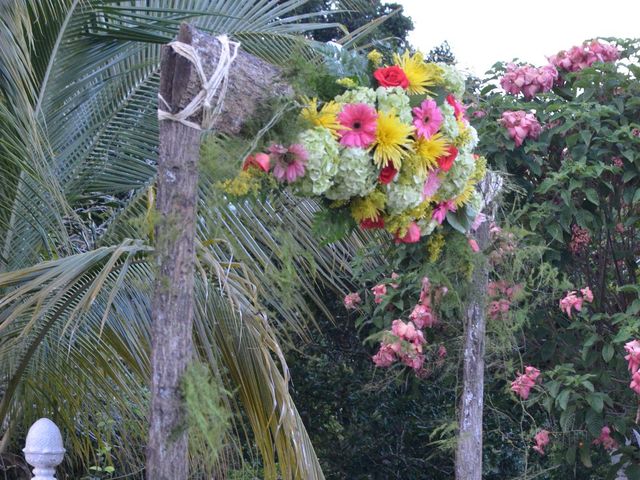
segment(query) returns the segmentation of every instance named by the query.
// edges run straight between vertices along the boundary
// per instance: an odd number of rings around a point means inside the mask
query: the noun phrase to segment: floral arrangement
[[[297,195],[319,199],[338,218],[347,218],[350,224],[365,229],[384,229],[393,235],[398,243],[416,243],[446,222],[459,231],[466,232],[482,207],[482,198],[475,186],[485,175],[486,161],[472,152],[478,141],[476,130],[470,125],[460,98],[464,91],[464,77],[451,66],[426,62],[420,53],[394,54],[389,65],[383,66],[383,55],[374,50],[368,54],[369,84],[360,80],[364,77],[338,79],[345,91],[323,104],[316,99],[307,99],[299,117],[307,126],[291,145],[272,144],[263,152],[248,157],[244,163],[242,176],[246,186],[238,190],[237,184],[227,184],[227,190],[250,191],[253,187],[246,187],[262,175],[270,176],[281,186],[290,187]]]

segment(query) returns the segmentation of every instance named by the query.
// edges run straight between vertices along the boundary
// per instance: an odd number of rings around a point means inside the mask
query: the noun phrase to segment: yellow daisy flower
[[[437,161],[438,158],[447,154],[448,142],[442,134],[436,133],[428,139],[420,138],[416,141],[415,148],[416,152],[424,163],[424,168],[430,170],[438,166]]]
[[[455,206],[459,208],[465,204],[469,201],[472,195],[475,190],[475,183],[477,183],[473,180],[468,181],[462,193],[456,197],[455,196],[454,202]]]
[[[391,162],[395,169],[399,170],[402,163],[402,159],[411,151],[411,141],[409,137],[413,132],[414,127],[409,124],[402,123],[393,111],[387,112],[379,112],[377,122],[375,149],[373,156],[375,164],[379,167],[383,167],[387,165]]]
[[[359,223],[365,220],[375,220],[384,209],[386,202],[386,197],[385,193],[379,190],[375,190],[365,197],[359,197],[351,202],[351,213],[353,218]]]
[[[394,63],[402,69],[406,75],[409,82],[407,91],[410,95],[423,94],[428,92],[428,87],[436,85],[441,79],[443,71],[440,67],[433,63],[425,63],[422,53],[418,52],[411,56],[407,49],[402,56],[394,53]]]
[[[306,120],[315,126],[319,126],[328,129],[332,135],[337,136],[337,131],[344,128],[340,124],[337,119],[339,113],[341,108],[340,104],[333,101],[325,103],[319,111],[317,98],[305,99],[307,106],[303,108],[300,115]]]

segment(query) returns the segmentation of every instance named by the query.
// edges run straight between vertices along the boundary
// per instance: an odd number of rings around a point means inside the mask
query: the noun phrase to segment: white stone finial
[[[46,418],[41,418],[32,425],[27,435],[24,449],[23,450],[27,463],[34,467],[32,480],[55,480],[55,469],[63,460],[65,451],[60,431],[54,422]]]

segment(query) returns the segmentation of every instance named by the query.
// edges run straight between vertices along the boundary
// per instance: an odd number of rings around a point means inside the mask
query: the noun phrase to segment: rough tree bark
[[[194,233],[197,192],[197,166],[201,132],[175,121],[161,121],[160,126],[156,208],[158,217],[155,229],[157,272],[154,297],[152,301],[152,375],[150,427],[147,455],[146,476],[149,480],[187,479],[188,474],[187,435],[184,409],[179,384],[193,353],[192,334],[194,270]],[[185,95],[192,68],[187,60],[177,55],[168,47],[164,47],[161,62],[160,93],[174,112],[179,110],[180,101]],[[191,45],[192,35],[188,28],[181,28],[177,40]],[[164,110],[169,107],[160,105]]]
[[[484,255],[479,253],[474,270],[464,326],[463,369],[463,388],[459,406],[458,421],[458,440],[455,463],[456,480],[482,480],[483,419],[484,356],[485,348],[486,316],[485,317],[488,279],[488,258]],[[482,183],[483,195],[487,203],[487,211],[493,210],[493,200],[501,186],[502,182],[500,178],[489,173],[487,177]],[[489,219],[479,227],[476,233],[476,239],[482,253],[489,244]]]
[[[160,124],[156,209],[157,219],[155,234],[157,273],[154,296],[152,300],[151,405],[149,438],[147,450],[146,475],[147,480],[182,480],[188,477],[188,444],[185,412],[180,388],[182,377],[193,355],[192,339],[196,209],[198,194],[198,177],[197,164],[201,139],[201,131],[171,120],[162,120]],[[229,86],[224,102],[224,108],[214,126],[215,130],[229,134],[237,134],[244,123],[264,101],[275,95],[290,95],[292,89],[280,80],[280,69],[244,52],[240,51],[229,72]],[[159,108],[175,113],[183,109],[201,89],[201,83],[196,71],[186,59],[176,54],[170,46],[164,46],[162,54],[160,73],[160,93],[169,106],[161,102]],[[206,76],[211,75],[219,59],[221,44],[216,38],[183,24],[176,40],[193,46],[199,54]],[[199,124],[202,116],[200,112],[187,119]]]

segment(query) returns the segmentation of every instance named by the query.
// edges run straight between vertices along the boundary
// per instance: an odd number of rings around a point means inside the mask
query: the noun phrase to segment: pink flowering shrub
[[[524,92],[521,88],[534,82],[525,78],[530,69],[513,67],[497,68],[477,91],[481,93],[471,103],[481,115],[470,115],[480,134],[480,150],[494,169],[508,172],[523,193],[505,194],[505,205],[514,206],[513,214],[505,214],[514,231],[526,232],[522,243],[541,247],[540,264],[549,275],[536,286],[526,281],[526,294],[517,306],[511,303],[506,317],[525,323],[517,334],[516,360],[544,367],[544,375],[534,381],[524,373],[508,380],[517,398],[529,398],[523,405],[525,412],[518,420],[528,425],[545,425],[559,448],[539,448],[552,457],[536,463],[536,474],[551,466],[557,468],[549,478],[617,478],[616,468],[601,450],[614,450],[619,443],[620,463],[636,464],[640,452],[632,429],[638,430],[638,399],[640,395],[640,338],[638,334],[638,315],[640,311],[640,290],[638,279],[640,196],[640,165],[637,154],[640,149],[640,104],[640,71],[637,67],[639,41],[618,40],[614,42],[591,41],[550,58],[559,75],[550,91]],[[490,250],[491,267],[499,270],[513,264],[516,270],[524,255],[518,243],[513,254],[506,250]],[[531,137],[512,112],[532,112],[541,126],[539,135]],[[498,317],[507,306],[504,295],[487,298],[489,316]],[[516,283],[523,279],[517,273],[509,276],[494,275],[499,280],[508,278]],[[508,328],[508,322],[488,322],[488,328]],[[504,74],[503,86],[507,93],[495,85]],[[537,266],[523,276],[536,276]],[[631,445],[623,445],[625,439],[631,439]]]
[[[614,450],[618,448],[618,443],[615,439],[611,437],[611,429],[607,426],[603,426],[600,434],[592,443],[595,445],[600,445],[606,450],[610,451]]]
[[[511,384],[511,389],[514,393],[522,398],[522,399],[527,400],[530,394],[531,389],[536,385],[536,381],[540,374],[540,371],[534,367],[528,365],[525,369],[525,373],[523,374],[518,373],[515,380]]]
[[[374,300],[376,304],[382,303],[383,298],[386,293],[387,293],[387,289],[386,285],[382,284],[379,284],[371,288],[372,293],[373,292],[374,296]]]
[[[546,430],[540,430],[534,437],[535,444],[532,448],[541,455],[545,455],[544,448],[550,443],[549,432]]]
[[[410,321],[406,323],[399,319],[392,321],[392,326],[391,330],[384,333],[382,341],[378,352],[371,358],[377,367],[390,367],[395,361],[399,361],[416,371],[421,371],[425,360],[422,347],[425,342],[424,334]]]
[[[585,302],[589,303],[593,302],[593,295],[589,287],[586,287],[580,290],[580,295],[578,295],[576,291],[572,291],[568,292],[566,296],[559,301],[560,310],[567,314],[568,317],[571,318],[572,310],[579,312],[582,310],[583,303]]]
[[[519,66],[511,63],[507,65],[507,71],[500,81],[502,88],[508,93],[514,95],[523,94],[525,99],[531,99],[538,93],[542,93],[550,91],[553,87],[555,82],[558,77],[558,72],[553,65],[548,65],[538,68],[529,65]]]
[[[541,132],[541,126],[536,117],[533,113],[520,110],[521,111],[506,111],[502,113],[501,124],[507,129],[510,136],[515,142],[515,145],[518,147],[522,145],[525,139],[529,138],[533,139],[537,139]]]
[[[571,47],[568,51],[562,51],[554,55],[548,57],[549,62],[559,70],[563,70],[569,72],[576,72],[591,66],[596,62],[615,62],[619,57],[619,53],[616,45],[604,44],[594,39],[593,41],[584,43],[583,45]]]
[[[508,313],[514,299],[522,290],[522,285],[510,285],[503,280],[489,282],[487,293],[491,300],[489,304],[488,312],[490,318],[495,319],[499,318]]]
[[[362,301],[360,296],[359,293],[355,292],[356,293],[351,293],[345,296],[344,300],[344,304],[345,308],[349,310],[357,308],[357,306],[361,304]]]

